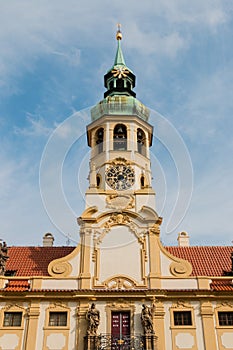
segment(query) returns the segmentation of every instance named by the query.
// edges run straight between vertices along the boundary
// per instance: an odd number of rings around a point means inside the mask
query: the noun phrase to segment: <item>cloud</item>
[[[14,133],[18,135],[28,136],[33,137],[47,136],[51,133],[53,129],[47,126],[45,121],[44,118],[40,117],[36,119],[35,120],[35,116],[29,113],[27,113],[27,117],[26,117],[29,124],[29,126],[20,128],[21,127],[15,127],[14,129]]]
[[[21,239],[29,245],[33,240],[38,243],[38,234],[54,229],[45,214],[39,194],[38,181],[39,153],[47,136],[58,126],[57,134],[59,141],[65,146],[72,136],[80,137],[90,117],[80,119],[80,124],[74,127],[60,122],[70,113],[87,105],[86,101],[93,103],[93,97],[101,94],[97,88],[97,84],[114,56],[116,44],[114,38],[117,20],[122,22],[124,52],[130,57],[129,62],[135,62],[137,77],[142,77],[139,88],[153,107],[161,86],[164,99],[158,99],[158,104],[167,104],[170,114],[190,145],[194,164],[195,183],[193,200],[189,211],[180,227],[201,238],[202,232],[208,232],[213,240],[218,240],[218,231],[226,232],[228,240],[229,233],[232,202],[230,194],[230,176],[232,169],[229,156],[233,149],[231,118],[232,102],[231,94],[232,66],[227,64],[227,57],[221,57],[221,50],[228,53],[231,61],[231,36],[224,36],[230,28],[231,11],[229,3],[218,0],[198,0],[191,2],[184,0],[149,0],[145,2],[125,1],[120,0],[116,3],[105,0],[100,2],[87,0],[47,1],[12,0],[1,4],[0,20],[2,29],[0,33],[0,90],[1,104],[5,103],[3,96],[20,95],[16,101],[9,98],[8,110],[11,118],[6,117],[2,123],[9,131],[14,124],[14,141],[22,142],[19,147],[12,143],[12,153],[2,158],[2,169],[0,174],[2,203],[0,207],[3,219],[2,230],[14,244],[19,244]],[[65,225],[64,231],[78,230],[73,221],[69,224],[66,217],[61,215],[62,210],[58,207],[53,209]],[[76,212],[77,205],[76,196],[73,200],[68,174],[65,191],[72,196],[67,201],[71,202],[72,209]],[[206,57],[206,64],[201,72],[197,58],[200,50]],[[210,56],[220,56],[220,65],[209,68]],[[183,65],[185,59],[189,60],[194,69],[189,76]],[[12,106],[21,108],[22,120],[16,119]],[[34,141],[40,149],[35,158],[34,148],[27,146]],[[176,198],[171,185],[167,198],[172,201]],[[51,185],[51,206],[54,206],[54,197],[57,193]],[[59,149],[52,149],[50,160],[55,160]],[[171,212],[164,212],[164,228]],[[209,54],[210,44],[215,45],[216,51]],[[35,80],[33,88],[28,82],[32,76]],[[162,84],[158,85],[159,75],[163,76]],[[218,186],[226,179],[227,187]],[[220,170],[227,166],[228,175]],[[79,158],[82,149],[74,155]],[[214,218],[223,217],[222,223]],[[71,170],[67,161],[67,174]],[[25,110],[30,111],[26,116],[25,124]],[[72,183],[76,181],[74,172]],[[81,183],[83,192],[86,186]],[[55,205],[60,206],[57,200]],[[85,177],[82,172],[80,177]],[[197,45],[200,39],[201,45]]]
[[[69,0],[66,4],[63,0],[49,1],[42,0],[38,2],[26,0],[15,1],[1,3],[0,21],[2,28],[0,35],[1,58],[0,63],[0,83],[1,93],[10,94],[20,93],[16,80],[20,78],[24,72],[34,71],[38,58],[56,56],[65,58],[67,64],[72,66],[80,63],[80,48],[85,41],[85,48],[103,46],[102,42],[113,37],[114,33],[107,34],[118,19],[122,21],[125,26],[124,31],[129,33],[128,41],[130,45],[142,53],[146,49],[148,53],[155,52],[174,57],[178,51],[187,45],[187,39],[179,26],[176,30],[176,24],[191,24],[199,29],[200,25],[204,26],[215,27],[226,22],[228,17],[227,8],[220,0],[209,0],[192,2],[171,0],[155,2],[151,0],[145,3],[136,3],[131,0],[126,2],[121,0],[116,4],[112,3],[109,8],[109,1],[96,2],[92,1],[79,1]],[[143,16],[147,19],[148,23],[143,23]]]
[[[78,66],[80,63],[81,54],[81,50],[74,47],[70,49],[70,51],[65,52],[57,51],[53,51],[52,54],[55,55],[59,56],[65,60],[71,66]]]

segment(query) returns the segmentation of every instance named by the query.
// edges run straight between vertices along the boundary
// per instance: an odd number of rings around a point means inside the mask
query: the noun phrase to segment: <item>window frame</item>
[[[68,318],[68,314],[67,311],[49,311],[49,315],[48,324],[49,327],[67,327]],[[65,324],[59,324],[63,322],[60,321],[64,321],[61,316],[65,316],[63,315],[67,316],[65,318]],[[54,315],[52,316],[58,315],[56,316],[58,317],[54,318],[53,322],[51,322],[52,320],[51,316]],[[55,324],[51,324],[54,322],[55,320]]]
[[[173,320],[174,326],[182,327],[191,326],[193,325],[192,317],[192,313],[191,310],[173,310]],[[183,323],[179,323],[179,319],[180,321],[181,319]],[[190,321],[190,323],[189,323],[185,323],[187,319],[188,322]],[[176,315],[178,316],[177,320],[175,316]],[[188,314],[189,316],[186,319],[186,317]],[[178,323],[175,322],[177,322],[178,320]]]
[[[218,325],[220,327],[233,327],[233,315],[233,311],[229,310],[219,310],[221,311],[217,311],[217,315]],[[231,321],[232,323],[230,324],[219,324],[221,323],[220,320],[219,314],[225,315],[230,314],[231,316]]]
[[[195,317],[194,312],[194,307],[189,304],[190,303],[179,302],[178,303],[174,303],[170,308],[170,329],[196,329]],[[191,316],[191,325],[176,325],[175,323],[174,316],[174,312],[190,312]]]
[[[3,318],[3,323],[2,325],[4,329],[7,328],[20,328],[22,327],[23,313],[22,311],[10,311],[6,310],[8,311],[4,311]],[[14,321],[17,320],[16,317],[16,315],[20,315],[20,324],[14,324]],[[10,317],[10,315],[12,316],[8,319],[10,320],[9,324],[6,324],[6,317],[7,313]]]
[[[57,329],[62,330],[69,330],[70,328],[70,308],[67,306],[62,304],[58,304],[54,303],[55,304],[51,304],[46,310],[46,312],[44,324],[44,330],[53,330]],[[50,325],[50,313],[54,313],[61,313],[66,312],[67,316],[66,317],[66,325],[56,326],[58,325]]]

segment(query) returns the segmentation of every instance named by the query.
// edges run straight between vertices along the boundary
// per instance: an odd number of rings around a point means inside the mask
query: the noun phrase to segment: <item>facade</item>
[[[1,247],[0,306],[0,350],[34,350],[102,350],[106,349],[119,350],[137,349],[154,350],[214,350],[233,349],[233,268],[232,247],[190,247],[187,232],[178,233],[178,247],[164,247],[160,240],[160,227],[163,219],[156,213],[156,197],[151,181],[150,147],[152,143],[153,128],[149,123],[149,109],[136,99],[134,73],[126,66],[121,48],[122,35],[119,29],[117,35],[117,51],[113,67],[106,73],[104,80],[106,91],[103,99],[91,111],[92,122],[87,126],[88,145],[91,149],[89,187],[86,191],[86,208],[78,219],[80,230],[80,244],[76,247],[54,247],[52,234],[46,233],[43,247]]]

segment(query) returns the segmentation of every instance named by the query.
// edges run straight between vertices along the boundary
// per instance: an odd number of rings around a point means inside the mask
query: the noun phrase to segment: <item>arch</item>
[[[145,148],[145,143],[146,137],[144,131],[142,129],[138,128],[137,131],[137,149],[139,153],[145,156],[146,155]]]
[[[102,127],[98,129],[95,134],[95,145],[97,146],[98,152],[99,153],[103,152],[103,148],[104,134],[104,127],[103,129]]]
[[[114,128],[113,138],[114,150],[127,150],[127,129],[125,125],[123,124],[117,124]]]
[[[97,174],[96,177],[96,182],[97,188],[100,188],[101,181],[101,177],[100,174]]]
[[[141,175],[140,179],[140,183],[141,189],[145,188],[145,176],[143,175]]]

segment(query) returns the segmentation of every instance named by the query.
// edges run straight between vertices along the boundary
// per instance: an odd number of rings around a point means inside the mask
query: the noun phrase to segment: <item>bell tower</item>
[[[119,27],[116,35],[117,43],[117,50],[114,63],[104,77],[104,82],[107,90],[104,94],[104,99],[97,104],[91,111],[92,123],[87,126],[87,132],[88,144],[91,148],[90,170],[89,183],[89,189],[86,194],[87,206],[96,205],[96,195],[98,195],[98,205],[99,209],[104,210],[111,207],[111,199],[113,195],[119,198],[128,198],[131,204],[131,210],[138,211],[144,205],[149,205],[154,208],[155,206],[155,194],[151,186],[151,169],[149,148],[152,144],[153,132],[153,128],[148,122],[150,112],[148,108],[144,105],[136,98],[136,94],[133,90],[136,78],[133,72],[126,66],[121,46],[122,34]]]
[[[86,209],[78,220],[80,227],[80,265],[79,284],[80,288],[127,288],[154,288],[159,286],[160,262],[158,245],[161,220],[155,210],[155,194],[151,184],[151,166],[149,149],[152,144],[153,134],[153,128],[148,121],[150,113],[148,108],[136,98],[136,94],[133,90],[135,86],[135,74],[126,66],[121,46],[122,34],[119,27],[116,35],[117,43],[117,50],[113,66],[108,71],[104,77],[104,81],[106,89],[103,100],[98,103],[91,110],[91,122],[87,127],[87,135],[88,145],[91,149],[89,180],[89,187],[86,192]]]

